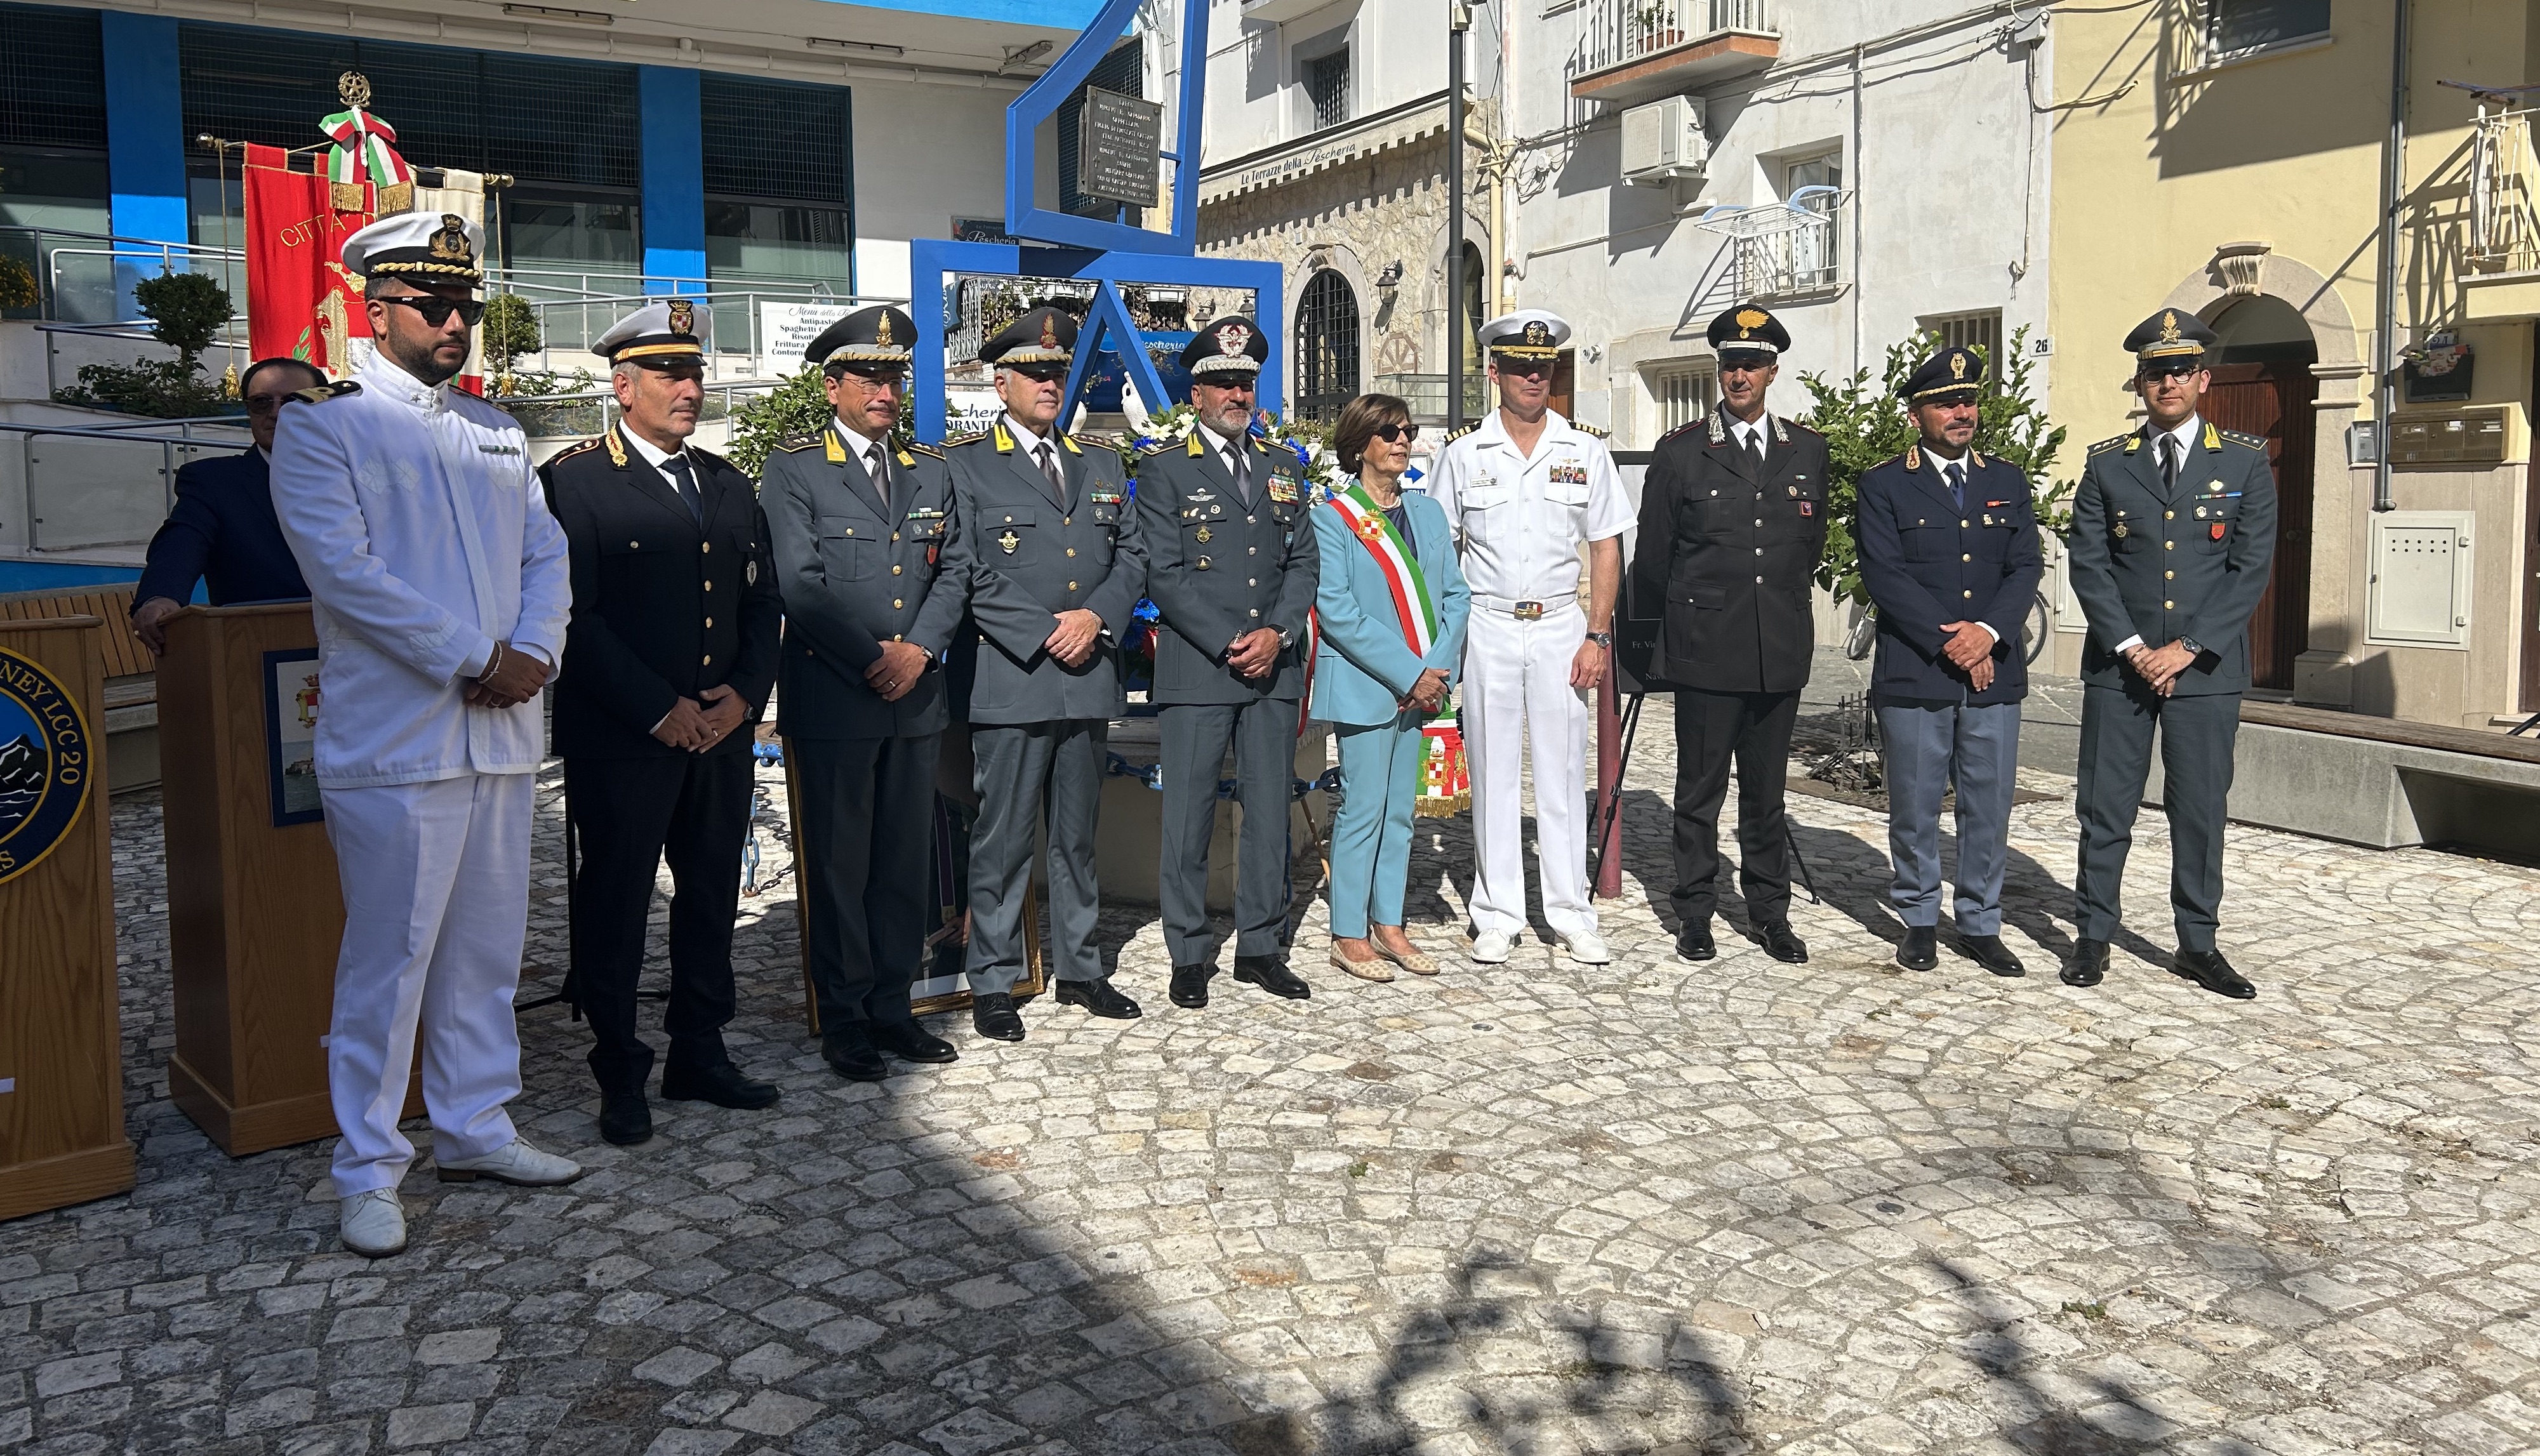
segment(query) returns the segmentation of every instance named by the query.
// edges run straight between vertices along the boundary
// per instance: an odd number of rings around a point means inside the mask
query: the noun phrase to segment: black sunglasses
[[[380,301],[413,309],[429,326],[440,327],[456,312],[465,326],[474,327],[484,314],[486,303],[475,300],[453,300],[430,295],[382,295]]]
[[[1400,440],[1406,443],[1416,440],[1420,432],[1420,426],[1393,424],[1388,423],[1374,427],[1372,434],[1389,444]]]

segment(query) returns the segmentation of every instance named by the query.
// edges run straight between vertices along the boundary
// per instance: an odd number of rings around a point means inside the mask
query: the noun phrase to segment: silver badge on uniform
[[[756,562],[751,560],[744,565],[744,580],[746,586],[754,586],[757,574]]]

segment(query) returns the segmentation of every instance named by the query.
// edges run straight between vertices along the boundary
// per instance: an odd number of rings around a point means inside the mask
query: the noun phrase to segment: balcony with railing
[[[2540,157],[2535,157],[2530,110],[2490,109],[2484,103],[2474,123],[2457,204],[2420,218],[2419,229],[2441,236],[2436,252],[2453,263],[2460,288],[2463,321],[2478,322],[2540,316]]]
[[[1584,32],[1568,63],[1571,96],[1576,100],[1629,104],[1707,86],[1767,68],[1780,57],[1780,35],[1773,23],[1769,0],[1589,0]]]
[[[1849,280],[1843,236],[1844,212],[1851,194],[1833,186],[1799,187],[1784,201],[1745,207],[1720,206],[1709,209],[1696,221],[1699,228],[1729,238],[1729,247],[1724,279],[1736,300],[1799,300],[1839,291]]]

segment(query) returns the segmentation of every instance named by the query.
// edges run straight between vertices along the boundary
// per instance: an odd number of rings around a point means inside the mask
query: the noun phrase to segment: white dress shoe
[[[1592,932],[1582,931],[1568,934],[1556,934],[1556,938],[1573,960],[1583,964],[1599,965],[1610,963],[1609,949],[1599,936]]]
[[[582,1177],[585,1171],[579,1164],[567,1158],[537,1150],[524,1139],[517,1138],[511,1143],[483,1156],[438,1162],[438,1177],[445,1182],[472,1182],[480,1177],[518,1186],[535,1187],[568,1184]]]
[[[340,1200],[340,1239],[349,1250],[371,1258],[384,1258],[400,1254],[407,1248],[408,1238],[400,1198],[394,1188],[371,1190]]]
[[[1478,964],[1494,965],[1506,962],[1511,956],[1514,946],[1513,937],[1506,932],[1493,929],[1481,931],[1475,937],[1471,949],[1471,959]]]

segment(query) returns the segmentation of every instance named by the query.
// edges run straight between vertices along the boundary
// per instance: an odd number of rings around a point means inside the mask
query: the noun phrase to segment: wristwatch
[[[2193,657],[2202,657],[2204,650],[2201,645],[2191,638],[2182,636],[2177,641],[2179,645],[2189,651]]]
[[[1585,634],[1585,640],[1610,652],[1613,646],[1613,640],[1611,634],[1607,632],[1597,632],[1591,631]]]
[[[1293,647],[1294,643],[1293,635],[1283,627],[1272,629],[1277,633],[1282,651],[1285,651]]]

